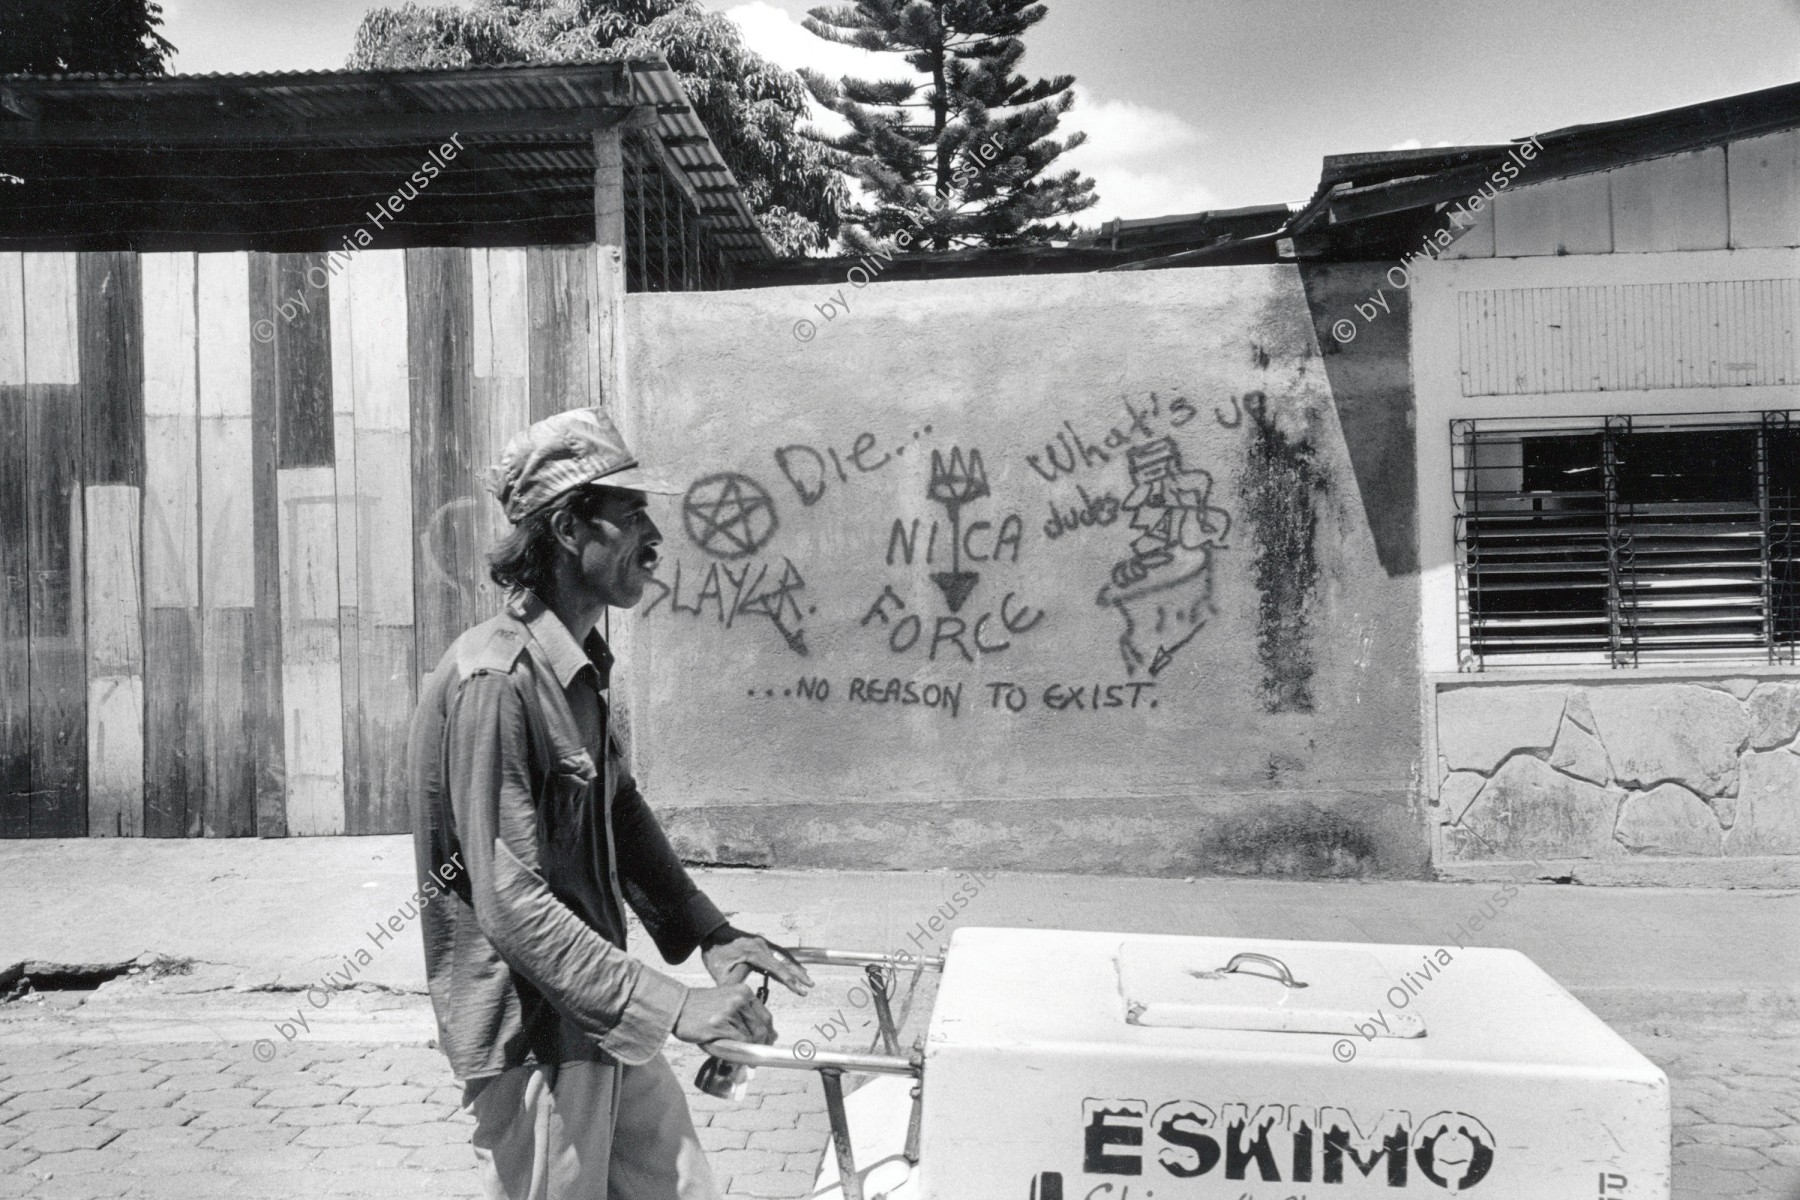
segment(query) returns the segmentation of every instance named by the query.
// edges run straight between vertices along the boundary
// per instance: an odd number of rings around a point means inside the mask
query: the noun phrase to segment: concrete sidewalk
[[[1640,1013],[1661,1002],[1684,1009],[1800,1014],[1800,891],[1616,888],[1483,883],[1303,882],[1208,878],[1190,880],[1093,876],[871,872],[696,870],[695,877],[739,926],[791,943],[867,949],[934,948],[948,937],[929,925],[955,890],[979,884],[954,925],[1013,926],[1434,945],[1491,945],[1518,949],[1599,1010]],[[423,961],[416,921],[405,918],[415,884],[410,838],[390,837],[258,840],[80,839],[0,842],[0,973],[16,963],[117,964],[148,954],[209,964],[239,987],[302,987],[326,978],[361,948],[372,955],[354,983],[399,991],[423,991]],[[675,973],[700,976],[696,960]]]
[[[420,1198],[470,1194],[473,1161],[453,1079],[435,1045],[415,918],[406,917],[414,885],[409,838],[311,840],[0,842],[0,985],[28,973],[45,985],[44,967],[140,968],[90,991],[41,990],[0,1006],[0,1197],[155,1200],[209,1196]],[[695,874],[737,924],[789,943],[880,950],[936,950],[955,926],[990,925],[1515,948],[1532,957],[1668,1073],[1674,1089],[1675,1200],[1800,1200],[1800,893],[1445,884],[719,870]],[[806,1196],[826,1140],[822,1096],[805,1074],[762,1070],[742,1103],[689,1094],[702,1139],[728,1196]],[[874,1022],[853,1000],[854,973],[814,971],[820,986],[804,1000],[779,992],[771,1001],[782,1038],[868,1044]],[[929,983],[905,1004],[907,1041],[922,1032],[932,1000]],[[697,1048],[671,1043],[666,1053],[686,1086],[700,1061]],[[706,982],[696,959],[668,970],[690,983]],[[359,949],[369,954],[342,986]]]

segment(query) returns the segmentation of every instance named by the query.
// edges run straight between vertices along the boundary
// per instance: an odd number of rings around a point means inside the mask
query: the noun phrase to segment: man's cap
[[[575,488],[593,484],[657,494],[676,495],[686,490],[640,465],[611,419],[598,407],[564,411],[535,423],[509,440],[498,463],[488,470],[487,483],[511,523],[517,524]]]

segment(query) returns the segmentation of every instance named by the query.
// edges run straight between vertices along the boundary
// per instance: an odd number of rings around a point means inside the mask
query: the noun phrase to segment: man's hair
[[[488,555],[489,573],[494,583],[504,589],[528,589],[545,598],[554,580],[555,565],[559,548],[552,527],[552,518],[557,511],[568,509],[577,519],[586,520],[599,516],[608,500],[631,497],[631,492],[596,484],[590,484],[573,489],[544,508],[524,518],[508,532]]]

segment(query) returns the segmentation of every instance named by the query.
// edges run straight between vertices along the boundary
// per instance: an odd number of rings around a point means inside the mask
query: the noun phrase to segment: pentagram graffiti
[[[685,494],[682,505],[683,522],[689,537],[699,549],[716,558],[732,560],[748,557],[766,545],[778,528],[778,519],[771,497],[756,480],[737,472],[723,472],[697,479]]]

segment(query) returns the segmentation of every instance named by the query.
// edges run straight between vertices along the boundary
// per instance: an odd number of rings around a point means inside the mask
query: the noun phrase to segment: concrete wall
[[[1421,743],[1406,314],[1323,357],[1316,325],[1368,289],[1377,270],[1250,267],[629,297],[627,317],[628,428],[646,461],[670,465],[690,490],[652,507],[667,535],[661,587],[615,629],[626,656],[634,754],[646,789],[686,856],[724,863],[898,867],[962,866],[1154,873],[1419,874],[1427,858],[1415,784]]]

